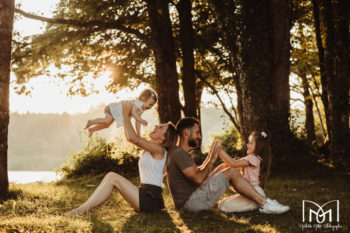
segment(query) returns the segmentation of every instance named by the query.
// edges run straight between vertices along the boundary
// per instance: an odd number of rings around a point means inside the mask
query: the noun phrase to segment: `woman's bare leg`
[[[113,172],[109,172],[104,178],[100,184],[94,192],[87,201],[77,208],[71,211],[66,214],[68,216],[72,216],[76,215],[83,214],[105,202],[111,195],[114,189],[117,189],[122,196],[136,211],[140,211],[139,202],[139,189],[124,177],[118,174]]]
[[[97,118],[93,120],[88,120],[86,125],[84,129],[86,129],[90,127],[91,125],[98,124],[108,124],[110,125],[113,121],[114,120],[112,115],[108,113],[106,113],[105,116],[105,118]]]

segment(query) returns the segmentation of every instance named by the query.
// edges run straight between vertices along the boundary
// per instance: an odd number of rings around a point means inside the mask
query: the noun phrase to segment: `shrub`
[[[63,165],[56,169],[57,172],[61,174],[66,178],[90,174],[96,175],[97,174],[105,173],[112,171],[123,174],[130,173],[134,174],[137,173],[137,166],[139,149],[126,142],[124,138],[116,138],[115,142],[109,142],[105,139],[97,136],[93,136],[86,142],[80,151],[76,152],[74,151],[68,154],[68,156]]]
[[[230,155],[233,157],[241,157],[244,155],[245,155],[243,150],[242,152],[242,147],[240,137],[240,135],[236,128],[234,128],[233,126],[225,130],[225,132],[221,134],[213,135],[212,137],[216,139],[221,138],[222,140],[222,146],[225,151]]]

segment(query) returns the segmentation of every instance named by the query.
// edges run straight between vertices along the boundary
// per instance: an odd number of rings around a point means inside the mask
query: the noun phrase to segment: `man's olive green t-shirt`
[[[185,203],[192,193],[196,190],[198,186],[185,176],[182,171],[187,168],[195,165],[195,164],[190,154],[184,150],[180,147],[176,147],[169,155],[169,160],[167,168],[167,180],[170,191],[173,198],[176,209],[182,208]]]

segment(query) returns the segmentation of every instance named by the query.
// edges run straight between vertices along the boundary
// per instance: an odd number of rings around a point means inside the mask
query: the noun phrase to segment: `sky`
[[[120,98],[126,99],[135,98],[147,85],[140,85],[136,90],[130,90],[126,89],[121,91],[116,94],[109,93],[105,90],[105,86],[111,81],[107,72],[102,77],[94,81],[94,86],[99,92],[99,94],[93,94],[87,97],[75,96],[67,96],[68,87],[60,80],[43,76],[32,79],[28,82],[27,86],[32,89],[30,96],[20,95],[16,94],[14,90],[14,85],[15,75],[11,74],[10,99],[10,112],[27,113],[62,113],[66,112],[71,114],[88,112],[88,110],[101,104],[106,104],[120,100]],[[52,12],[58,0],[17,0],[15,4],[20,4],[20,9],[32,13],[47,17],[52,17]],[[40,21],[29,19],[21,16],[20,19],[15,21],[14,28],[15,30],[20,32],[22,36],[26,36],[43,32],[46,24]],[[204,103],[209,102],[217,102],[216,97],[209,94],[208,91],[204,91],[202,99]],[[228,101],[228,99],[222,94],[223,101]]]

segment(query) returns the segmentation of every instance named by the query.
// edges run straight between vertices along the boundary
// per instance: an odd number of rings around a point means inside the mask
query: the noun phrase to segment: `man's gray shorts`
[[[213,207],[227,189],[230,184],[223,173],[224,172],[220,172],[215,175],[209,178],[200,186],[194,191],[184,205],[185,210],[193,212],[197,212],[203,210],[207,210]]]

